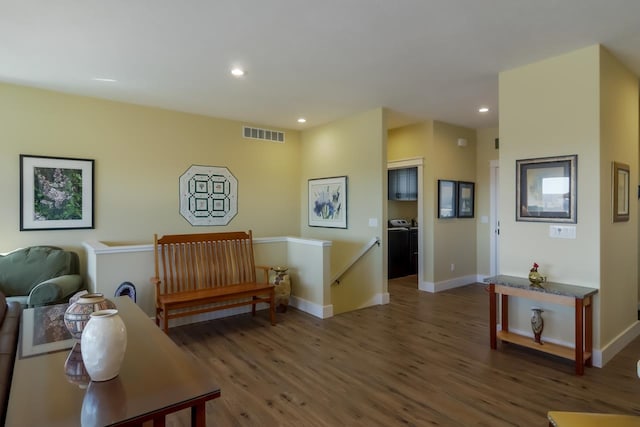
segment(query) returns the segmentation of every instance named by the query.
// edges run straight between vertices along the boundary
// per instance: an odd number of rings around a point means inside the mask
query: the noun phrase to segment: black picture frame
[[[94,159],[84,159],[26,155],[20,154],[20,231],[74,229],[94,229]]]
[[[561,156],[516,160],[516,221],[577,223],[577,155]]]
[[[457,202],[457,218],[474,218],[475,202],[475,182],[458,181],[458,187],[457,191],[458,195]]]
[[[457,181],[449,180],[438,180],[438,219],[447,219],[456,218],[457,212]]]

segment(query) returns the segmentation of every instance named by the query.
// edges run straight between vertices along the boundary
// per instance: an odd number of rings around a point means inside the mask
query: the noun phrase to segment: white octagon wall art
[[[226,167],[204,166],[192,165],[180,178],[180,213],[189,223],[196,226],[227,225],[237,213],[237,180]]]

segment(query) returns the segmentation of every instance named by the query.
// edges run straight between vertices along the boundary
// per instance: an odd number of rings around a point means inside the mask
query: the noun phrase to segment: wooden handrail
[[[331,283],[332,285],[335,283],[340,284],[340,280],[343,275],[361,258],[376,244],[380,247],[380,241],[379,237],[375,237],[370,240],[356,256],[332,279]]]

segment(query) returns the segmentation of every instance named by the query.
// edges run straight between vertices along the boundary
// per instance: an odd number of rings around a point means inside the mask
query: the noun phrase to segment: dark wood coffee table
[[[41,334],[32,334],[40,328],[33,321],[47,318],[34,312],[41,309],[26,309],[22,321],[18,353],[16,357],[5,426],[80,426],[89,425],[138,426],[151,419],[155,426],[164,426],[166,414],[191,407],[191,426],[206,426],[205,403],[220,396],[220,390],[207,366],[181,349],[165,334],[152,321],[129,297],[124,296],[113,299],[127,328],[127,349],[119,376],[112,380],[104,382],[92,382],[82,381],[81,375],[71,375],[64,365],[76,341],[68,339],[68,335],[49,332],[45,335],[59,341],[43,344]],[[39,341],[33,346],[34,335],[40,335]]]

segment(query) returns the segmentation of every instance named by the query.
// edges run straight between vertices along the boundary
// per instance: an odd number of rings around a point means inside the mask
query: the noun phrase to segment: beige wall
[[[423,261],[423,276],[418,279],[419,283],[425,281],[433,281],[433,252],[434,248],[433,231],[434,222],[433,217],[434,207],[431,179],[427,180],[427,170],[430,166],[430,159],[433,142],[433,121],[427,121],[398,128],[390,129],[388,133],[387,150],[388,162],[409,159],[423,159],[423,180],[422,184],[423,192],[422,202],[423,206],[423,220],[419,227],[423,244],[421,257]],[[388,218],[392,218],[392,213],[395,209],[389,206]],[[388,204],[399,203],[407,203],[405,202],[392,202]]]
[[[500,201],[501,241],[500,261],[501,273],[524,276],[534,261],[540,264],[540,270],[549,280],[596,288],[600,291],[595,299],[594,322],[594,344],[596,349],[604,349],[612,339],[632,327],[634,322],[637,278],[636,212],[632,203],[632,221],[624,224],[611,224],[611,162],[612,158],[627,159],[632,165],[632,187],[637,183],[638,134],[637,109],[638,93],[637,80],[628,74],[615,60],[595,45],[500,74]],[[516,159],[578,154],[577,239],[553,239],[549,237],[549,223],[516,222],[514,182]],[[555,306],[546,306],[545,335],[563,342],[573,343],[573,311]],[[510,311],[514,329],[529,331],[530,301],[518,301]]]
[[[476,231],[477,211],[474,219],[437,219],[437,179],[476,182],[476,135],[475,130],[435,121],[421,123],[390,130],[388,141],[388,161],[412,158],[424,158],[423,187],[423,224],[420,224],[423,241],[423,252],[424,274],[420,280],[425,283],[420,288],[430,290],[437,290],[439,285],[451,283],[460,280],[462,284],[474,282],[476,273]],[[468,145],[460,148],[456,143],[460,137],[466,139]],[[455,271],[450,271],[453,263]]]
[[[299,206],[302,237],[333,241],[331,256],[331,275],[338,274],[373,237],[382,237],[386,198],[386,140],[385,113],[383,109],[375,109],[322,126],[302,132],[301,169],[303,174],[299,191],[304,196]],[[331,300],[336,314],[373,304],[387,290],[383,247],[374,246],[342,279],[340,284],[331,287]],[[347,191],[347,229],[308,227],[308,179],[339,176],[348,176]],[[367,223],[370,218],[377,219],[377,226],[371,228]]]
[[[2,197],[4,201],[0,206],[0,253],[18,247],[39,244],[57,245],[82,251],[81,241],[92,240],[125,243],[149,243],[155,234],[253,229],[255,236],[297,235],[300,228],[300,140],[298,132],[286,130],[286,143],[280,144],[241,138],[241,127],[244,123],[65,94],[0,83],[0,178],[3,183]],[[19,154],[95,159],[95,230],[19,231]],[[192,164],[228,167],[237,179],[239,198],[237,216],[225,227],[193,227],[179,214],[178,179]]]
[[[637,320],[637,307],[638,271],[637,263],[638,255],[637,243],[638,223],[637,200],[638,164],[638,79],[604,48],[600,48],[600,186],[601,265],[600,306],[601,329],[600,334],[601,343],[606,344],[614,340],[619,333],[627,328]],[[630,212],[629,221],[612,223],[612,165],[614,161],[624,163],[630,166]]]
[[[499,137],[498,128],[477,129],[476,164],[476,230],[477,234],[476,249],[476,266],[478,275],[487,276],[490,274],[490,240],[491,236],[490,217],[490,190],[491,182],[490,175],[491,171],[490,166],[491,161],[498,160],[499,154],[499,150],[495,148],[495,139]],[[483,217],[486,217],[487,222],[483,222]]]
[[[476,272],[476,228],[477,214],[474,218],[454,219],[438,219],[436,214],[437,206],[437,183],[438,179],[475,182],[476,178],[476,135],[475,130],[435,121],[434,124],[433,153],[429,162],[430,168],[425,174],[431,176],[431,181],[425,180],[432,191],[434,227],[434,283],[454,279],[458,277],[475,276]],[[460,138],[467,139],[467,147],[459,147],[456,142]],[[455,265],[455,270],[451,272],[451,264]]]

